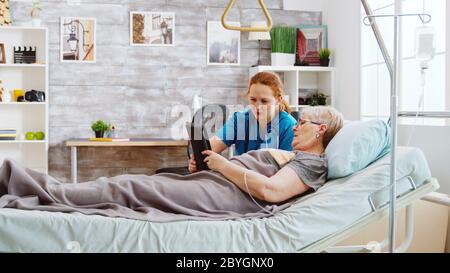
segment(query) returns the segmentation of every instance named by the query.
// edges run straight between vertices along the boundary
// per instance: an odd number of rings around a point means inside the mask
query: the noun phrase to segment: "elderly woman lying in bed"
[[[294,128],[293,152],[277,150],[258,150],[234,157],[229,160],[211,151],[203,152],[208,155],[205,160],[212,171],[203,171],[184,176],[172,174],[144,175],[121,175],[111,178],[101,177],[94,181],[76,184],[61,183],[52,177],[20,166],[17,162],[6,159],[0,171],[0,207],[65,212],[80,212],[86,214],[98,214],[111,217],[120,217],[158,222],[166,222],[180,220],[221,220],[242,217],[264,217],[285,208],[290,205],[295,197],[310,190],[316,190],[326,182],[327,172],[327,164],[324,152],[327,145],[344,124],[341,114],[331,107],[312,107],[304,110],[302,118]]]

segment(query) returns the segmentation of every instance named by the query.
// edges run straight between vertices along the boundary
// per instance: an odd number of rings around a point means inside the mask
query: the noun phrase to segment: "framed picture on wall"
[[[61,31],[60,34],[60,55],[61,62],[86,63],[96,63],[96,19],[92,18],[65,17],[61,17],[60,26]]]
[[[175,30],[175,14],[170,12],[130,12],[130,46],[174,46]]]
[[[11,26],[12,23],[10,11],[10,7],[9,0],[0,0],[0,26]]]
[[[240,65],[240,32],[228,30],[223,27],[220,21],[208,21],[207,26],[207,65]],[[240,26],[240,22],[229,22],[230,25]]]
[[[320,66],[319,53],[319,49],[328,47],[327,34],[328,36],[328,29],[326,25],[301,25],[297,31],[297,49],[296,58],[298,62],[309,65],[314,65]]]

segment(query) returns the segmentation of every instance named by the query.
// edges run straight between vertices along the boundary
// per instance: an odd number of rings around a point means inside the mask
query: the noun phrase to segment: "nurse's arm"
[[[224,150],[228,148],[228,147],[219,137],[215,136],[214,136],[209,140],[210,142],[212,151],[217,152],[215,153],[220,153],[224,151]]]

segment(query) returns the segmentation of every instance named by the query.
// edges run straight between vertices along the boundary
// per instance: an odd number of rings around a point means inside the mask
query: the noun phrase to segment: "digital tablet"
[[[210,170],[205,161],[203,160],[207,157],[201,153],[206,150],[211,150],[210,142],[208,137],[205,133],[203,126],[196,126],[188,122],[186,126],[189,136],[189,140],[195,157],[196,165],[198,171],[206,170]]]

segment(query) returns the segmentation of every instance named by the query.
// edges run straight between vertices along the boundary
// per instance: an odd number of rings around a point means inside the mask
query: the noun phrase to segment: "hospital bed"
[[[0,209],[0,252],[319,252],[326,251],[331,252],[364,251],[365,246],[341,247],[332,247],[338,243],[364,227],[387,214],[387,203],[389,199],[389,162],[389,156],[385,156],[362,170],[347,177],[331,180],[316,192],[299,198],[294,205],[267,218],[229,220],[225,221],[187,221],[164,223],[156,223],[119,218],[111,218],[95,215],[90,216],[77,213],[62,213],[8,209]],[[418,148],[398,147],[398,157],[397,208],[408,206],[408,211],[412,210],[411,204],[439,187],[438,182],[432,178],[423,153]],[[406,242],[402,250],[408,248]]]

